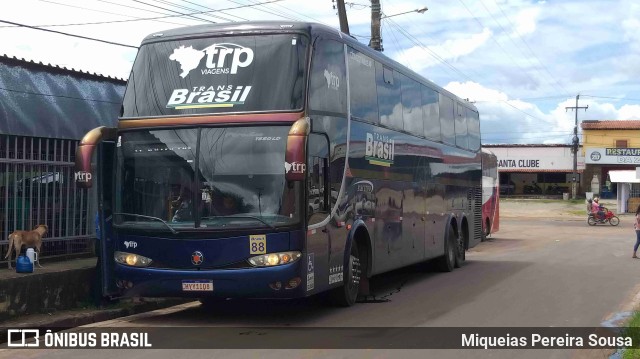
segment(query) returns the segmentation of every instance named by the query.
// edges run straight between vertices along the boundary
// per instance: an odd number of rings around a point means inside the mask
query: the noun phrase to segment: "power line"
[[[85,36],[67,33],[54,30],[46,29],[28,25],[18,23],[4,20],[0,19],[0,23],[5,23],[21,27],[29,28],[30,29],[53,33],[71,37],[73,37],[93,41],[114,45],[131,48],[137,49],[139,47],[106,40],[99,39]]]
[[[187,0],[181,0],[181,1],[197,6],[210,10],[216,11],[216,10],[210,7],[204,5],[198,4],[194,2]],[[236,15],[225,13],[227,12],[219,11],[220,12],[226,15],[232,16],[244,21],[250,21],[247,19]]]
[[[256,6],[254,9],[258,11],[261,11],[266,13],[284,18],[289,20],[296,21],[299,19],[293,18],[281,12],[275,12],[273,11],[278,11],[270,8],[266,7],[266,5],[255,3],[257,2],[253,1],[254,6]],[[239,2],[234,0],[227,0],[233,3],[239,4],[243,4]],[[266,9],[261,9],[264,7]]]
[[[502,31],[506,34],[508,38],[514,46],[514,48],[518,50],[523,57],[529,61],[533,69],[542,75],[542,72],[536,68],[532,60],[518,47],[516,43],[508,32],[497,19],[489,9],[484,3],[484,1],[480,0],[479,2],[481,5],[494,21]],[[561,91],[567,91],[562,88],[558,86],[554,83],[557,89]],[[514,30],[515,32],[515,27]]]
[[[173,2],[165,0],[154,0],[157,2],[171,6],[181,9],[191,11],[197,10],[186,6],[177,4]],[[227,18],[222,16],[211,14],[203,14],[210,17],[211,17],[229,22],[235,22],[235,20]],[[202,20],[209,21],[205,19],[204,19]]]
[[[405,30],[399,25],[392,20],[388,18],[385,19],[397,27],[403,35],[416,44],[425,51],[429,53],[435,58],[448,66],[456,72],[464,77],[470,81],[475,82],[475,81],[463,72],[455,67],[445,60],[432,50],[431,50],[423,44],[416,38]],[[534,119],[545,122],[543,120],[530,114],[510,103],[506,100],[501,101],[501,102]]]
[[[568,92],[564,86],[558,81],[556,77],[552,75],[548,69],[540,59],[531,48],[527,41],[521,35],[510,19],[496,0],[493,0],[496,5],[501,12],[513,28],[515,33],[525,45],[531,54],[538,62],[549,76],[564,92]]]
[[[568,99],[568,96],[562,95],[558,95],[554,96],[546,96],[540,97],[520,98],[513,99],[515,100],[524,101],[537,100],[541,100],[550,99],[548,100],[555,99]],[[505,101],[503,100],[475,100],[475,102],[480,103],[493,103]]]
[[[93,9],[85,7],[68,4],[61,3],[49,0],[37,0],[39,1],[56,5],[61,6],[79,9],[87,11],[96,12],[105,14],[118,16],[131,18],[138,19],[140,19],[134,16],[133,16],[116,13],[106,11],[102,10]],[[158,21],[161,22],[176,25],[184,26],[184,24],[170,22],[162,21]]]
[[[283,1],[284,0],[271,0],[256,4],[247,4],[240,6],[207,11],[199,11],[182,15],[182,14],[169,15],[145,18],[139,18],[123,20],[102,21],[96,22],[75,23],[61,24],[33,25],[33,26],[38,28],[53,27],[79,26],[88,25],[95,25],[108,24],[155,20],[159,19],[183,17],[186,15],[192,15],[205,14],[220,11],[232,10],[251,7]],[[163,14],[160,12],[147,9],[135,8],[136,9],[154,13]],[[109,3],[115,5],[126,6],[124,5],[102,0],[96,0],[99,1]],[[189,26],[185,24],[177,24],[183,26]],[[2,26],[5,27],[18,27],[16,26]]]
[[[640,102],[640,99],[631,98],[621,97],[610,97],[604,96],[586,95],[580,95],[584,97],[596,98],[609,99],[622,100],[636,102]]]
[[[203,19],[195,16],[193,15],[186,14],[181,12],[165,8],[164,8],[160,6],[147,3],[140,0],[132,0],[138,3],[152,7],[158,8],[163,10],[171,12],[185,16],[190,17],[197,20],[204,21],[211,23],[215,23],[216,22],[207,19]]]
[[[533,84],[538,82],[522,67],[500,43],[496,40],[494,36],[490,34],[490,37],[503,52],[511,59],[512,63],[516,65],[521,70],[523,74],[530,79]],[[465,8],[473,18],[480,26],[483,30],[486,26],[478,19],[464,2],[463,0],[458,0]]]

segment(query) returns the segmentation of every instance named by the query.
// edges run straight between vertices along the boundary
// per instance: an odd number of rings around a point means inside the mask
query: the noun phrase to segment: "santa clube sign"
[[[557,171],[570,171],[572,168],[572,158],[552,157],[542,157],[540,158],[508,158],[498,159],[498,168],[501,170],[534,170]],[[579,159],[578,162],[578,169],[584,169],[584,162]]]
[[[504,159],[498,161],[498,167],[501,168],[540,168],[540,159]]]

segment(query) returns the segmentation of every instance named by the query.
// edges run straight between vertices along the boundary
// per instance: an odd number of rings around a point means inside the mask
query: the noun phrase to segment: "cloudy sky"
[[[573,112],[564,110],[568,106],[575,106],[576,95],[580,95],[580,106],[589,106],[588,110],[579,112],[579,120],[640,120],[640,2],[609,0],[602,1],[578,0],[537,1],[514,0],[381,0],[383,13],[391,17],[382,21],[384,54],[406,65],[441,86],[464,98],[474,101],[480,112],[483,143],[570,143],[575,119]],[[295,20],[319,22],[338,28],[338,19],[331,0],[21,0],[3,3],[0,20],[13,22],[135,46],[148,34],[170,28],[203,23],[254,20]],[[107,44],[0,23],[0,53],[123,78],[128,76],[136,50],[128,47]],[[370,3],[366,0],[348,0],[347,12],[352,34],[367,45],[370,32]],[[429,10],[421,14],[415,12],[392,16],[427,6]],[[176,15],[205,11],[210,13],[187,16]]]

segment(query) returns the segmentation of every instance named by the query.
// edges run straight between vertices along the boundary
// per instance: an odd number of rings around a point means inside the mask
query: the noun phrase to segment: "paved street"
[[[207,310],[195,303],[97,324],[101,326],[312,326],[339,327],[364,326],[368,327],[457,326],[465,327],[556,326],[599,326],[619,313],[630,310],[640,287],[640,260],[631,259],[634,236],[631,216],[623,216],[618,227],[605,226],[589,227],[581,217],[564,214],[556,218],[503,216],[500,231],[493,240],[481,244],[469,252],[466,266],[451,273],[428,272],[422,267],[412,267],[376,277],[372,283],[378,301],[358,304],[348,309],[329,308],[316,300],[268,302],[230,302],[216,309]],[[602,357],[602,352],[498,350],[465,352],[450,351],[429,352],[439,357],[457,357],[466,356],[500,358],[523,357],[527,358],[548,357]],[[406,357],[425,357],[426,351],[296,350],[294,357]],[[285,351],[262,350],[246,351],[192,351],[190,358],[220,357],[231,358],[254,357],[272,358],[281,357]],[[21,351],[19,355],[31,357],[72,358],[84,356],[89,352],[76,350],[60,351]],[[126,351],[128,358],[173,358],[178,351]],[[92,358],[113,358],[113,351],[91,351]],[[0,352],[1,357],[14,358],[14,352]],[[510,210],[508,203],[502,210]]]

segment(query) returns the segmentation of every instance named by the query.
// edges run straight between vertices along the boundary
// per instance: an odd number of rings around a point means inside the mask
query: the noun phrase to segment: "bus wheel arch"
[[[356,301],[359,295],[368,294],[368,275],[371,271],[370,266],[371,251],[370,238],[367,228],[361,220],[357,220],[350,231],[345,245],[343,277],[343,285],[337,288],[332,289],[330,293],[330,299],[333,304],[338,306],[345,307],[352,306]],[[366,289],[366,293],[362,293],[362,289]]]
[[[364,224],[360,224],[355,229],[353,233],[351,241],[355,243],[358,247],[360,255],[360,259],[362,268],[362,277],[367,278],[371,276],[372,270],[372,251],[371,238],[369,232],[367,228]]]

